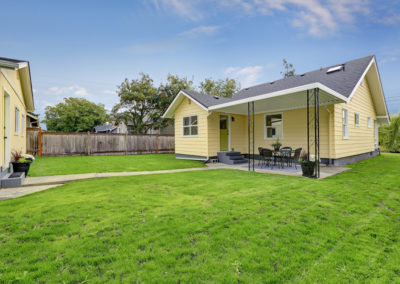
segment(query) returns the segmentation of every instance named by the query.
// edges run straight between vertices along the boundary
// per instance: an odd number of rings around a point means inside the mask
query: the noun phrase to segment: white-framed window
[[[342,121],[343,127],[343,137],[344,139],[348,139],[349,138],[349,134],[348,119],[348,111],[347,109],[343,109],[343,123]]]
[[[368,117],[368,128],[372,128],[372,118],[370,117]]]
[[[20,129],[20,112],[18,108],[16,106],[15,111],[15,135],[19,135]]]
[[[283,137],[283,117],[282,113],[277,113],[275,114],[265,114],[264,119],[264,138],[267,139],[275,139],[277,138],[282,139]]]
[[[25,115],[22,115],[21,131],[21,136],[25,136],[26,122],[26,120]]]
[[[356,127],[360,126],[360,114],[359,113],[355,113],[355,125]]]
[[[198,134],[198,116],[196,115],[190,115],[192,116],[187,116],[183,117],[183,136],[187,136],[185,137],[192,136],[197,136]]]

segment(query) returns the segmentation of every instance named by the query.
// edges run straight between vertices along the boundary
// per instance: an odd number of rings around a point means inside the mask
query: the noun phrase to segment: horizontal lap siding
[[[219,125],[219,121],[220,113],[214,112],[212,112],[208,117],[208,156],[216,156],[220,149],[220,138]]]
[[[370,91],[366,78],[364,81],[364,86],[359,85],[350,103],[346,104],[344,103],[335,105],[335,121],[334,125],[335,129],[335,153],[334,158],[339,158],[356,155],[373,151],[375,147],[374,130],[374,120],[376,120],[376,114]],[[342,118],[342,112],[343,108],[348,109],[349,131],[349,139],[343,139]],[[360,126],[356,127],[355,124],[355,113],[360,113]],[[371,128],[368,128],[368,117],[371,117],[373,122]]]
[[[204,156],[208,156],[208,128],[207,124],[208,116],[208,112],[202,108],[197,104],[193,101],[191,101],[187,98],[185,98],[177,109],[175,113],[175,153],[178,154],[189,155]],[[196,115],[198,116],[198,135],[195,137],[183,137],[183,116]]]
[[[247,122],[248,124],[247,116],[241,115],[233,115],[231,116],[235,118],[234,119],[233,123],[231,120],[231,147],[234,151],[238,151],[243,153],[247,153],[248,151],[247,129]]]
[[[283,139],[279,139],[283,146],[290,146],[293,150],[300,147],[307,150],[307,113],[306,109],[298,109],[296,110],[283,111]],[[329,114],[322,106],[320,109],[320,155],[323,159],[329,157],[328,143],[328,130]],[[255,117],[255,148],[259,147],[272,148],[271,144],[275,142],[276,139],[264,139],[264,114],[257,114]],[[310,134],[310,135],[314,135],[313,128]],[[313,153],[314,147],[309,150]],[[313,107],[310,111],[314,111]],[[247,133],[246,138],[247,140]]]

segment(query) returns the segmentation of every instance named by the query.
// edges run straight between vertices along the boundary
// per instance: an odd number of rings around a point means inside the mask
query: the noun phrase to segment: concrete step
[[[1,187],[4,188],[17,187],[21,186],[25,178],[25,173],[10,173],[1,179]]]
[[[235,156],[228,156],[230,160],[240,160],[244,159],[244,156],[242,155],[237,155]]]
[[[240,160],[232,160],[232,164],[239,164],[246,163],[249,161],[246,159],[242,159]]]
[[[232,156],[241,155],[241,153],[239,152],[219,152],[222,153],[227,156]]]

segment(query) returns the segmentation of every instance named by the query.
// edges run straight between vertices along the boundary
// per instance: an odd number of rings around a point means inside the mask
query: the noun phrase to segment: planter
[[[12,164],[13,168],[13,172],[23,172],[25,173],[25,177],[27,177],[30,166],[30,163],[19,163],[13,162]]]
[[[314,175],[315,166],[315,162],[311,162],[310,161],[306,162],[302,162],[301,165],[302,170],[303,174],[303,176],[309,177],[313,177]]]

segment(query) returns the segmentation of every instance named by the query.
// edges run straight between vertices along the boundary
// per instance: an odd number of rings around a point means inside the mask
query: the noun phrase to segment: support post
[[[307,155],[310,155],[310,145],[309,128],[309,90],[307,90]]]
[[[252,131],[253,143],[252,147],[253,145],[252,153],[253,157],[252,155],[252,164],[253,162],[252,166],[253,172],[254,170],[254,166],[255,162],[254,155],[255,141],[254,136],[255,138],[254,133],[254,100],[252,103]]]
[[[91,144],[90,137],[90,133],[88,130],[87,135],[87,155],[90,156],[91,152],[91,148],[90,150]]]
[[[316,116],[317,134],[316,132],[317,140],[317,148],[316,163],[317,167],[316,172],[316,177],[319,178],[320,176],[320,123],[319,108],[320,110],[319,103],[319,89],[317,88],[315,89],[316,103]]]
[[[248,156],[249,154],[248,161],[248,171],[250,171],[250,104],[248,101]]]
[[[128,153],[128,133],[125,133],[125,142],[124,140],[125,144],[125,155],[129,154]]]
[[[42,157],[42,150],[43,146],[42,137],[42,131],[41,127],[39,127],[38,142],[38,156],[41,157]]]
[[[156,153],[159,153],[159,136],[157,133],[156,138]]]

